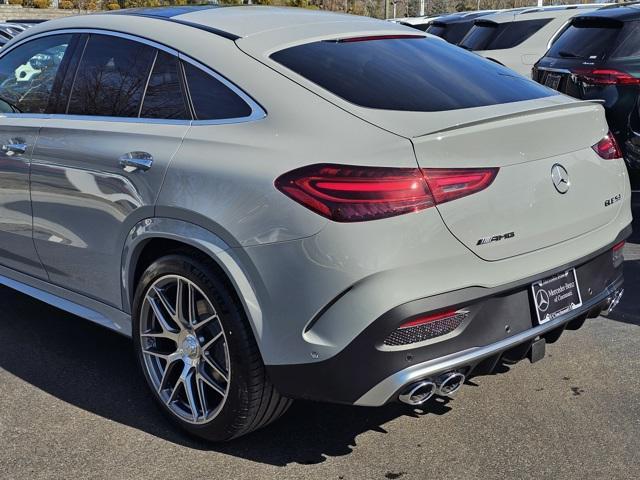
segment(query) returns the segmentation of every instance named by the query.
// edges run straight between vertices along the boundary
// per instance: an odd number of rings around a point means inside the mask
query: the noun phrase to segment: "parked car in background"
[[[473,51],[494,61],[506,66],[527,77],[531,77],[531,69],[535,62],[541,58],[549,47],[558,31],[574,16],[584,11],[592,11],[602,5],[581,5],[579,6],[557,6],[504,11],[474,19],[473,26],[459,44],[463,48]]]
[[[17,35],[21,33],[31,26],[33,25],[28,24],[24,25],[13,23],[4,22],[6,23],[0,23],[0,48],[10,40],[14,38]]]
[[[430,34],[440,37],[452,44],[456,44],[461,41],[470,29],[472,28],[474,19],[496,12],[493,10],[485,10],[483,11],[477,11],[456,13],[442,16],[428,23],[425,31]]]
[[[608,122],[621,147],[628,165],[635,170],[640,169],[640,5],[626,5],[622,4],[575,16],[563,30],[549,50],[534,67],[532,73],[533,79],[551,88],[580,99],[603,101]]]
[[[622,246],[631,229],[630,187],[600,104],[572,99],[425,33],[374,19],[300,9],[257,7],[204,8],[183,6],[66,17],[27,30],[0,51],[0,283],[133,338],[136,357],[152,397],[171,420],[193,434],[212,440],[229,440],[271,423],[297,398],[373,407],[397,401],[416,407],[435,395],[452,395],[474,374],[491,372],[501,360],[541,359],[547,343],[615,305],[623,293]],[[20,347],[36,351],[49,346],[34,342]]]
[[[412,17],[399,18],[391,19],[392,22],[407,26],[418,29],[418,30],[425,31],[431,23],[441,17],[440,15],[434,15],[430,16]]]

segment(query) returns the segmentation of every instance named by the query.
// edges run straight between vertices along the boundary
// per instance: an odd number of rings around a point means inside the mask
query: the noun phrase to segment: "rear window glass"
[[[625,23],[625,25],[619,39],[619,43],[612,53],[612,58],[620,59],[623,58],[635,58],[640,57],[640,22],[636,21]]]
[[[602,58],[609,54],[611,49],[616,43],[617,38],[622,29],[622,23],[617,21],[588,19],[574,19],[570,26],[561,34],[550,49],[546,56],[554,58],[566,58],[589,59],[593,60]]]
[[[497,23],[484,21],[478,21],[463,40],[460,45],[471,50],[495,50],[512,48],[520,44],[529,38],[547,24],[552,19],[537,19],[535,20],[530,20],[514,22]]]
[[[473,26],[473,19],[468,21],[453,22],[448,24],[436,23],[431,25],[426,31],[431,34],[438,36],[453,44],[459,43]]]
[[[550,96],[556,93],[501,66],[436,39],[390,39],[359,41],[321,41],[293,47],[274,53],[272,59],[336,95],[354,104],[369,108],[408,111],[443,111],[514,102]]]
[[[432,23],[427,27],[426,32],[428,33],[442,38],[443,37],[446,30],[446,25],[442,24]]]

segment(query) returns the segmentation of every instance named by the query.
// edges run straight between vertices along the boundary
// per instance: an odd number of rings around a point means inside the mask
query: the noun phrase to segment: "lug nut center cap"
[[[184,338],[182,345],[182,349],[185,355],[192,358],[197,358],[199,351],[199,347],[197,339],[193,335],[189,335]]]

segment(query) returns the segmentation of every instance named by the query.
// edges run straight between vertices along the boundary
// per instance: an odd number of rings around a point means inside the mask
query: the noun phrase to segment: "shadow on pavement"
[[[445,399],[431,400],[425,410],[413,410],[401,404],[394,404],[380,408],[363,408],[297,401],[282,419],[267,428],[227,444],[215,445],[205,443],[186,435],[167,421],[156,406],[139,373],[130,340],[96,325],[53,308],[4,287],[0,287],[0,310],[6,312],[0,324],[0,336],[3,340],[3,347],[0,351],[0,368],[38,388],[68,403],[114,421],[136,428],[163,439],[190,448],[215,451],[281,467],[290,463],[310,464],[321,463],[328,457],[348,455],[356,445],[356,436],[367,431],[386,433],[382,425],[400,416],[420,417],[444,414],[450,410]]]

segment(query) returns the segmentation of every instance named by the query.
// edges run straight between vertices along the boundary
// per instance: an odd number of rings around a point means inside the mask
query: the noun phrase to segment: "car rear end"
[[[574,18],[545,55],[533,68],[532,75],[535,80],[551,88],[580,99],[602,101],[606,111],[606,117],[629,165],[633,168],[640,168],[640,111],[639,99],[640,87],[640,9],[628,8],[610,8]]]
[[[496,64],[432,38],[406,31],[345,31],[337,30],[316,37],[284,38],[275,31],[236,41],[240,49],[351,118],[359,118],[379,134],[405,140],[402,148],[414,158],[410,165],[398,151],[389,150],[387,161],[357,154],[356,144],[342,138],[349,158],[328,158],[322,162],[302,162],[274,178],[274,186],[288,201],[293,212],[327,220],[320,232],[305,238],[245,249],[265,291],[260,299],[270,341],[260,345],[271,380],[285,396],[373,406],[399,399],[417,405],[434,393],[451,394],[468,374],[491,371],[501,359],[541,358],[545,342],[554,342],[565,328],[576,328],[616,300],[622,286],[621,242],[630,234],[630,191],[626,171],[615,142],[610,138],[601,105],[563,97]],[[316,135],[330,153],[334,141],[319,130]],[[270,109],[277,118],[276,104]]]
[[[553,37],[571,17],[584,10],[570,9],[557,10],[549,8],[540,10],[513,12],[509,11],[495,14],[475,20],[473,27],[460,43],[461,47],[470,50],[504,65],[527,77],[531,76],[531,68],[543,55]]]

